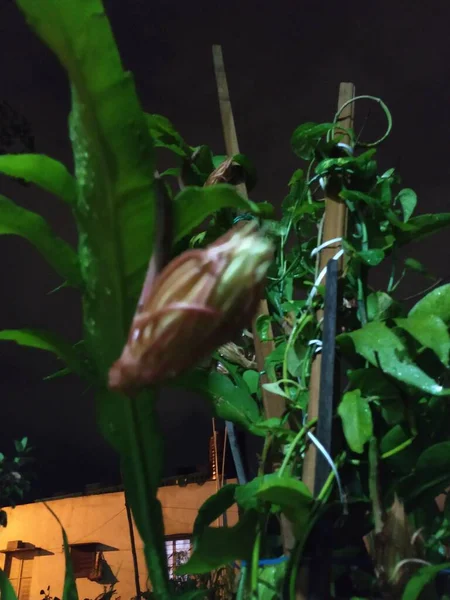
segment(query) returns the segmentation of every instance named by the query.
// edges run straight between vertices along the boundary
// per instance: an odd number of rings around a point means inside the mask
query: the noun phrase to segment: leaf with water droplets
[[[341,418],[344,434],[348,444],[352,451],[359,453],[363,452],[364,446],[371,438],[373,431],[373,426],[371,410],[368,400],[362,396],[360,389],[355,389],[344,394],[338,408],[338,413]]]
[[[443,364],[448,367],[449,363],[450,341],[450,337],[447,326],[441,318],[436,315],[429,314],[421,316],[419,315],[395,319],[395,323],[400,327],[406,331],[413,337],[423,346],[432,350],[438,357]]]
[[[157,192],[154,182],[155,160],[152,141],[131,73],[125,71],[101,0],[66,1],[56,0],[16,0],[36,33],[57,56],[67,73],[71,86],[72,107],[70,125],[78,193],[75,211],[89,279],[83,305],[87,350],[94,360],[100,377],[106,380],[106,374],[122,349],[131,316],[134,312],[153,246]],[[107,421],[107,430],[115,429],[121,441],[122,469],[128,499],[145,548],[146,565],[154,587],[165,597],[169,597],[161,509],[156,495],[161,473],[162,460],[151,395],[147,394],[131,403],[125,398],[112,405],[121,410],[113,411],[108,401],[99,403],[99,421]],[[111,432],[108,439],[114,443]]]
[[[450,284],[446,284],[435,289],[430,292],[415,305],[409,312],[409,316],[419,317],[420,316],[434,315],[440,317],[448,326],[450,323]]]
[[[373,322],[360,329],[350,333],[338,335],[337,340],[343,351],[350,354],[355,351],[362,356],[373,365],[379,367],[382,371],[407,384],[434,395],[450,395],[450,389],[445,389],[414,363],[405,344],[399,336],[382,322]]]

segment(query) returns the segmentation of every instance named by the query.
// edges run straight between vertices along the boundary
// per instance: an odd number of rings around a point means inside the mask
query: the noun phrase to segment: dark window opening
[[[94,581],[102,579],[102,574],[103,558],[102,554],[98,549],[98,545],[94,543],[86,543],[84,544],[77,544],[71,545],[70,551],[72,563],[74,578],[87,578]]]

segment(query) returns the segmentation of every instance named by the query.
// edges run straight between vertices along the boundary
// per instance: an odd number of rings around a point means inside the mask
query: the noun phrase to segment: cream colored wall
[[[98,542],[116,549],[104,552],[104,557],[118,580],[115,586],[117,593],[116,599],[128,600],[136,595],[129,532],[123,492],[66,498],[49,501],[48,504],[58,516],[67,532],[69,543]],[[14,509],[6,509],[8,516],[8,526],[0,530],[0,549],[6,549],[8,541],[21,540],[42,548],[44,552],[36,554],[33,564],[31,600],[40,600],[40,590],[51,586],[51,594],[60,598],[62,594],[64,571],[64,561],[61,532],[58,524],[42,502],[18,506]],[[166,535],[191,533],[198,509],[208,497],[216,492],[216,483],[211,481],[202,485],[192,484],[185,487],[171,486],[160,488],[159,496],[163,509]],[[96,598],[103,590],[103,585],[84,579],[76,579],[80,600]],[[147,580],[142,543],[135,528],[141,590],[147,589]],[[227,514],[228,525],[237,523],[237,510],[234,506]],[[4,565],[4,554],[0,554],[0,568]]]

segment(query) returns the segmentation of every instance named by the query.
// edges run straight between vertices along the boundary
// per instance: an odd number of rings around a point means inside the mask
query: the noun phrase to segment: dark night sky
[[[420,212],[448,211],[448,142],[450,130],[450,100],[448,9],[443,1],[313,2],[240,2],[136,0],[105,0],[105,4],[126,67],[134,72],[138,91],[145,110],[168,116],[190,144],[208,143],[216,153],[224,153],[210,47],[219,42],[223,47],[241,150],[253,159],[259,172],[259,183],[252,197],[278,203],[286,193],[286,184],[297,163],[288,146],[291,132],[304,121],[329,121],[334,114],[339,81],[354,81],[357,93],[379,95],[390,107],[394,120],[394,131],[382,150],[382,167],[399,166],[405,185],[418,191]],[[117,477],[116,460],[96,430],[92,396],[73,376],[47,383],[41,379],[58,366],[50,355],[4,343],[0,347],[0,450],[8,451],[11,438],[28,434],[41,464],[35,494],[40,495],[62,490],[73,491],[92,481],[114,482]],[[54,56],[31,32],[13,2],[0,2],[1,100],[5,100],[31,121],[37,151],[57,158],[70,167],[72,163],[67,131],[69,96],[65,75]],[[1,328],[52,328],[77,342],[81,329],[79,305],[76,293],[68,289],[48,295],[60,282],[31,246],[18,238],[0,237]],[[171,474],[176,467],[206,463],[211,416],[201,399],[165,393],[160,404],[161,419],[167,436],[166,474]],[[26,188],[1,178],[0,192],[44,215],[61,236],[75,244],[77,236],[68,210],[56,199],[32,187]],[[444,233],[427,248],[419,243],[412,253],[440,275],[446,275],[450,248]],[[375,113],[366,134],[378,133],[383,122]],[[405,293],[416,290],[421,282],[404,286]],[[361,103],[356,112],[364,118],[368,107]]]

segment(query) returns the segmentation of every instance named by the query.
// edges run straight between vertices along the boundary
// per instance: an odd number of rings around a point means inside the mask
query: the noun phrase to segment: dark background
[[[252,158],[260,176],[252,198],[278,204],[286,193],[289,177],[298,164],[289,144],[291,132],[304,121],[329,121],[335,113],[339,81],[354,81],[357,94],[379,95],[390,107],[395,122],[392,134],[382,148],[381,167],[399,166],[405,186],[414,188],[419,196],[419,212],[447,211],[450,204],[448,196],[450,101],[449,73],[450,39],[448,34],[449,10],[445,2],[394,1],[364,2],[248,2],[133,0],[106,0],[105,5],[126,67],[134,72],[137,88],[145,110],[167,116],[191,145],[206,143],[218,154],[224,151],[211,54],[213,43],[222,43],[241,150]],[[52,356],[4,342],[0,346],[0,450],[10,453],[12,439],[28,434],[39,462],[38,479],[34,484],[32,497],[75,491],[92,482],[117,483],[117,459],[97,433],[92,395],[72,376],[46,383],[42,378],[58,368]],[[65,74],[54,56],[32,33],[13,1],[0,0],[1,99],[9,103],[31,123],[36,151],[57,158],[71,168],[72,160],[67,131],[69,95]],[[60,282],[34,249],[23,240],[0,236],[0,328],[52,328],[77,342],[81,329],[78,295],[69,289],[49,294]],[[207,463],[211,416],[203,401],[185,394],[164,392],[160,405],[161,420],[167,439],[165,474]],[[34,187],[25,187],[1,177],[0,191],[24,206],[42,213],[60,235],[75,245],[76,235],[70,213],[62,203]],[[408,252],[438,274],[445,277],[450,253],[447,233],[442,233],[429,244],[419,243]],[[364,135],[372,139],[382,132],[383,120],[375,107]],[[405,295],[426,285],[416,278],[402,286]],[[357,104],[357,124],[367,116],[368,103]]]

